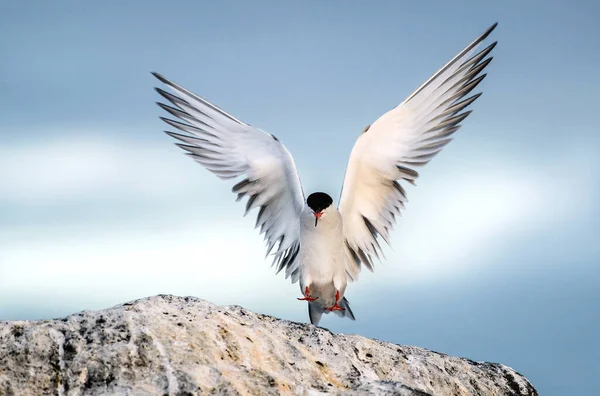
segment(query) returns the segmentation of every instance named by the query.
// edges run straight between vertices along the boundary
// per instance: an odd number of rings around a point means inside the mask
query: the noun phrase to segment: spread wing
[[[152,74],[170,88],[173,94],[156,87],[157,92],[171,104],[158,103],[158,105],[176,119],[161,118],[167,124],[185,133],[165,132],[182,143],[176,144],[181,148],[194,160],[222,179],[244,178],[231,188],[237,195],[237,201],[247,196],[245,215],[255,207],[260,208],[257,216],[256,223],[267,242],[267,254],[274,252],[274,264],[279,272],[286,267],[286,278],[291,274],[294,282],[297,266],[296,259],[299,249],[299,217],[304,205],[304,196],[301,184],[292,156],[281,142],[274,136],[239,120],[205,100],[156,73]]]
[[[347,271],[351,279],[357,279],[362,264],[373,271],[373,258],[383,254],[379,243],[380,237],[389,244],[389,234],[394,225],[396,216],[401,214],[407,200],[406,193],[401,183],[406,181],[414,185],[419,173],[414,169],[426,164],[452,140],[452,135],[460,128],[460,124],[472,111],[466,110],[481,94],[468,95],[487,75],[481,73],[492,60],[488,55],[495,46],[495,42],[473,55],[496,26],[496,23],[470,44],[399,105],[382,116],[363,132],[355,144],[348,162],[339,207],[344,220],[344,234],[346,241]]]

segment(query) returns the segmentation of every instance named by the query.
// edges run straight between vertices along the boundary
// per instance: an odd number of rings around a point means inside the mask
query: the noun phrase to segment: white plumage
[[[285,274],[294,282],[299,281],[302,292],[308,301],[311,323],[318,324],[322,314],[331,310],[339,315],[354,318],[344,294],[348,281],[356,280],[363,264],[372,272],[374,258],[382,254],[379,238],[390,244],[390,233],[407,200],[403,182],[415,183],[419,173],[413,168],[425,165],[448,143],[470,112],[464,110],[482,94],[469,95],[485,76],[482,72],[492,59],[489,55],[496,42],[475,54],[483,41],[495,29],[496,23],[456,56],[399,105],[381,116],[359,136],[350,155],[338,210],[327,194],[317,193],[305,198],[293,158],[283,144],[274,136],[244,123],[202,98],[155,73],[156,77],[170,88],[173,94],[157,88],[158,92],[173,105],[158,104],[178,120],[162,118],[169,125],[187,134],[166,132],[183,143],[177,144],[195,160],[222,179],[244,178],[231,189],[240,199],[247,196],[246,213],[255,207],[259,208],[256,224],[267,241],[267,254],[273,252],[277,273],[285,268]]]

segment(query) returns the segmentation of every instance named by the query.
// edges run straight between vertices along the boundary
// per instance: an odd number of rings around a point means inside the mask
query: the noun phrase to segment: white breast
[[[312,287],[316,293],[317,290],[327,291],[327,296],[317,296],[324,300],[329,300],[335,295],[335,291],[339,290],[342,298],[347,282],[345,267],[345,259],[342,220],[341,215],[334,207],[326,210],[315,228],[315,219],[310,209],[304,211],[301,217],[300,244],[299,260],[301,273],[300,278],[300,286],[303,293],[306,286]]]

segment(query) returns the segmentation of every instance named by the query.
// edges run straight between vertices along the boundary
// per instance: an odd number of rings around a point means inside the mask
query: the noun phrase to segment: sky
[[[253,214],[242,219],[243,205],[236,203],[229,183],[220,180],[184,155],[164,133],[151,71],[157,71],[215,103],[238,118],[278,136],[294,156],[306,192],[326,191],[337,201],[349,152],[364,127],[395,106],[493,22],[500,22],[491,39],[499,41],[486,79],[478,88],[484,92],[453,141],[421,171],[417,187],[407,186],[409,203],[392,236],[392,246],[373,273],[366,272],[345,291],[357,319],[352,321],[326,316],[321,324],[335,332],[352,333],[484,361],[501,362],[524,374],[542,395],[593,394],[600,371],[600,310],[600,136],[597,124],[600,58],[599,2],[509,1],[497,5],[463,1],[428,4],[424,2],[233,2],[21,2],[0,2],[0,320],[55,318],[88,309],[99,309],[159,293],[196,296],[220,304],[233,304],[286,319],[307,322],[306,304],[297,301],[299,288],[275,273],[265,258],[262,238],[253,228]]]

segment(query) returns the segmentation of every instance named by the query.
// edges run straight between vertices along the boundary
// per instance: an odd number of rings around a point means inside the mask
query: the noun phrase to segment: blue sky
[[[347,288],[357,322],[326,317],[321,324],[335,331],[360,334],[479,360],[502,362],[524,373],[543,395],[590,394],[597,388],[600,323],[600,215],[600,137],[597,124],[600,58],[600,7],[596,2],[510,1],[496,6],[464,1],[432,5],[418,2],[306,2],[299,4],[268,2],[135,2],[106,4],[64,1],[56,2],[3,2],[0,6],[0,260],[0,319],[32,319],[56,317],[85,309],[100,309],[131,299],[162,293],[197,296],[222,304],[236,304],[291,320],[307,321],[306,306],[296,300],[298,288],[273,273],[264,257],[262,239],[253,229],[253,217],[241,218],[242,209],[224,183],[181,154],[162,130],[151,71],[157,71],[200,94],[245,121],[277,135],[294,155],[306,191],[327,191],[337,200],[349,151],[363,128],[399,102],[494,21],[500,22],[491,39],[500,40],[487,78],[480,86],[484,93],[453,142],[422,171],[417,187],[407,187],[410,202],[392,238],[393,248],[387,250],[388,260]]]

